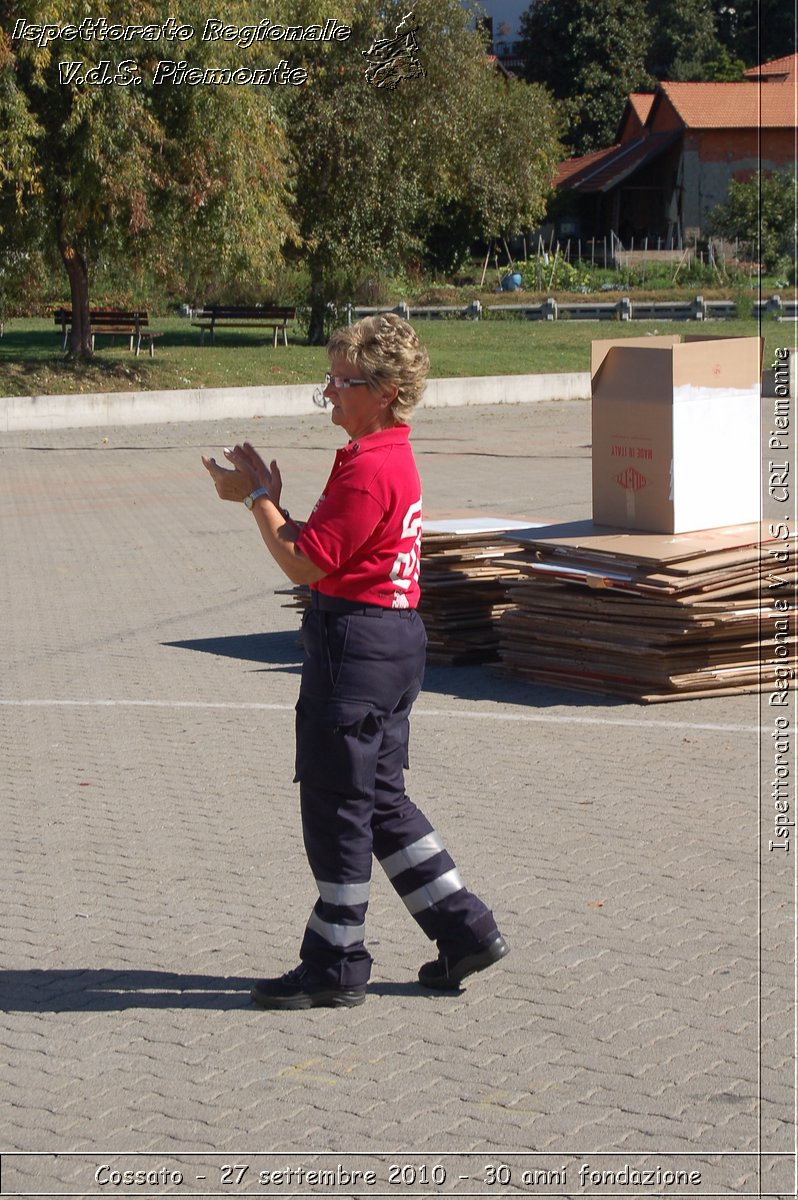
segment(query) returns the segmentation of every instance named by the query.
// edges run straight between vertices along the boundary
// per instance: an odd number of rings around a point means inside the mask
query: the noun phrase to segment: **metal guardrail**
[[[362,317],[381,312],[395,312],[405,319],[464,319],[469,320],[492,319],[506,315],[533,321],[566,319],[601,320],[649,320],[700,321],[706,319],[730,319],[738,316],[737,306],[734,300],[706,300],[701,296],[681,302],[639,301],[624,296],[615,301],[585,303],[577,301],[548,299],[534,304],[516,303],[483,305],[476,299],[466,306],[446,305],[412,305],[403,301],[395,306],[346,306],[348,324]],[[752,315],[758,318],[767,314],[786,321],[798,321],[798,301],[774,295],[767,299],[752,301]]]

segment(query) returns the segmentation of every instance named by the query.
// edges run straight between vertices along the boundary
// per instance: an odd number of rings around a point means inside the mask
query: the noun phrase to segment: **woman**
[[[284,976],[256,982],[250,994],[264,1008],[350,1007],[364,1001],[372,960],[363,942],[373,853],[425,934],[437,943],[439,957],[421,967],[418,980],[427,987],[455,991],[467,976],[500,960],[509,950],[488,907],[466,888],[435,830],[405,792],[410,709],[421,687],[427,638],[417,611],[421,523],[421,489],[406,422],[424,388],[430,362],[412,327],[393,314],[369,317],[334,333],[327,348],[331,366],[323,394],[331,406],[331,421],[350,437],[336,456],[331,475],[307,523],[300,526],[280,507],[282,480],[276,461],[268,466],[249,443],[224,451],[233,471],[202,457],[221,498],[245,503],[252,512],[268,550],[291,581],[310,585],[312,601],[303,621],[304,661],[296,717],[296,779],[299,783],[304,844],[319,893],[300,948],[301,965]]]

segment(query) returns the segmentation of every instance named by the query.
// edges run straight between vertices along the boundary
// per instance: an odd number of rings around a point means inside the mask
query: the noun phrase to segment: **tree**
[[[348,294],[358,274],[367,270],[392,269],[422,252],[426,235],[443,213],[458,222],[474,221],[479,228],[541,213],[557,159],[555,122],[551,106],[541,89],[526,90],[522,105],[519,90],[501,90],[487,61],[483,36],[471,28],[470,17],[458,0],[418,0],[413,6],[417,61],[425,73],[403,78],[396,87],[376,86],[366,79],[363,53],[381,39],[390,39],[409,9],[404,0],[376,6],[369,0],[339,0],[334,13],[352,30],[349,40],[303,47],[304,66],[309,70],[308,84],[282,96],[296,167],[295,220],[301,234],[297,249],[310,269],[310,342],[323,343],[328,305]],[[307,23],[320,15],[317,0],[295,6],[296,17]],[[514,185],[501,181],[502,161]]]
[[[728,49],[722,42],[716,41],[715,47],[700,66],[700,71],[696,77],[699,81],[716,82],[739,82],[744,80],[745,62],[739,58],[733,58]]]
[[[795,215],[798,192],[795,176],[787,172],[769,174],[758,172],[747,181],[731,181],[727,201],[715,207],[709,215],[707,230],[711,234],[729,239],[739,239],[749,244],[754,258],[768,271],[778,269],[785,258],[794,258],[796,239]]]
[[[791,54],[795,49],[795,5],[784,0],[712,0],[716,16],[718,37],[733,58],[742,60],[747,68]]]
[[[562,148],[557,138],[558,120],[553,99],[541,85],[503,79],[490,69],[472,102],[469,137],[456,148],[460,158],[451,177],[457,185],[441,195],[431,211],[426,235],[427,255],[434,260],[439,246],[449,252],[449,261],[442,260],[443,269],[455,269],[458,256],[476,240],[490,240],[500,237],[510,238],[521,230],[536,226],[543,219]]]
[[[193,66],[237,64],[241,49],[227,42],[205,41],[197,34],[184,42],[162,33],[156,41],[138,36],[120,43],[97,35],[70,40],[12,37],[17,22],[59,28],[82,25],[86,6],[77,0],[10,3],[8,25],[0,37],[0,247],[45,247],[59,256],[69,279],[73,317],[71,353],[78,357],[90,356],[89,299],[91,267],[103,253],[134,272],[142,265],[197,289],[230,277],[258,278],[274,261],[292,225],[287,209],[289,176],[284,135],[266,88],[157,84],[158,63],[184,61]],[[98,0],[89,19],[127,28],[149,25],[166,29],[161,4]],[[172,27],[200,29],[215,12],[203,1],[176,0],[170,7]],[[260,12],[255,4],[231,0],[226,13],[231,22],[256,23]],[[70,61],[83,64],[70,77]]]
[[[525,79],[546,85],[560,102],[567,125],[565,138],[573,154],[582,154],[612,144],[628,92],[652,87],[654,82],[646,71],[645,62],[651,42],[645,0],[537,0],[521,18],[521,51],[525,61]]]
[[[704,67],[717,52],[719,48],[716,36],[715,17],[710,0],[649,0],[648,19],[652,34],[647,60],[647,69],[659,79],[681,81],[706,78]]]

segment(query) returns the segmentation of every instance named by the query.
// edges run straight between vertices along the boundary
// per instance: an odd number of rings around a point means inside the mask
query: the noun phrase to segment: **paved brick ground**
[[[794,1085],[790,979],[790,879],[782,863],[758,866],[758,696],[643,707],[506,681],[482,669],[431,668],[414,720],[410,788],[445,836],[465,877],[493,906],[513,954],[457,996],[427,994],[413,981],[429,947],[381,877],[376,875],[367,937],[376,962],[369,1000],[358,1010],[269,1015],[247,1005],[251,977],[290,968],[314,894],[302,849],[292,768],[292,722],[299,661],[295,616],[273,593],[281,581],[244,510],[217,501],[198,455],[247,436],[281,461],[287,504],[297,515],[311,506],[323,483],[337,439],[321,412],[313,418],[5,435],[0,444],[0,514],[5,560],[0,585],[2,779],[0,1105],[3,1195],[138,1193],[142,1188],[95,1183],[95,1167],[105,1162],[185,1171],[183,1185],[145,1186],[146,1194],[281,1192],[257,1181],[257,1153],[280,1151],[286,1162],[343,1161],[446,1163],[447,1189],[500,1194],[486,1181],[485,1164],[504,1162],[513,1174],[501,1193],[532,1190],[522,1168],[568,1169],[567,1181],[550,1178],[548,1194],[618,1194],[579,1185],[579,1165],[599,1170],[636,1161],[703,1172],[686,1194],[793,1194]],[[429,516],[468,508],[556,521],[589,515],[589,407],[576,403],[421,412],[414,431]],[[221,1166],[250,1165],[246,1178],[222,1186]],[[376,1194],[371,1185],[337,1194]],[[411,1194],[407,1183],[381,1194]]]

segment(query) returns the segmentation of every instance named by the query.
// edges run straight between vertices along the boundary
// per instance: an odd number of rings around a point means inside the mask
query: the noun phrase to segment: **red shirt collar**
[[[337,451],[339,456],[381,448],[386,446],[403,444],[408,441],[410,434],[410,425],[404,424],[389,427],[364,436],[348,443]]]

